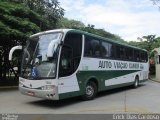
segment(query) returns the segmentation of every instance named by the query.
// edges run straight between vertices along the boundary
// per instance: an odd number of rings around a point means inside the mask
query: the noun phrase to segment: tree
[[[128,43],[126,42],[117,35],[113,34],[108,32],[103,29],[99,29],[95,28],[95,25],[89,24],[86,26],[85,25],[83,22],[76,20],[66,18],[62,17],[58,22],[57,24],[57,28],[63,28],[76,29],[85,31],[91,33],[104,37],[112,39],[116,41],[122,42],[124,43]]]
[[[143,42],[146,46],[146,48],[148,51],[152,51],[152,50],[155,46],[155,44],[157,41],[155,37],[157,36],[155,35],[147,35],[149,36],[144,36],[141,38],[145,41]]]
[[[158,7],[160,11],[160,0],[150,0],[154,3],[152,4],[158,6]]]
[[[56,0],[0,0],[5,2],[6,1],[19,4],[22,4],[27,7],[31,10],[38,14],[39,14],[42,19],[47,21],[48,22],[46,26],[48,27],[43,27],[45,26],[41,23],[39,23],[39,25],[41,29],[42,30],[55,29],[56,27],[56,25],[58,21],[64,14],[64,9],[61,7],[60,6],[59,2]]]
[[[33,18],[34,19],[36,18],[40,21],[41,21],[40,16],[38,19],[38,15],[21,4],[12,3],[6,2],[2,2],[1,0],[0,5],[0,34],[1,38],[0,43],[1,48],[0,49],[0,79],[6,79],[7,76],[5,75],[8,73],[9,69],[12,69],[9,61],[8,60],[8,55],[10,48],[14,46],[15,45],[24,43],[27,38],[29,35],[34,33],[40,31],[40,27],[38,27],[35,23],[31,22]],[[31,17],[26,17],[29,16]],[[21,14],[18,14],[19,13]]]
[[[80,29],[85,27],[84,23],[83,23],[80,21],[66,18],[62,17],[61,16],[61,20],[60,18],[57,24],[57,28],[65,28],[76,29]]]
[[[56,28],[56,24],[59,19],[64,15],[64,9],[60,7],[59,2],[56,0],[19,0],[24,2],[23,3],[26,5],[32,10],[41,15],[41,17],[42,17],[47,20],[49,21],[49,29],[53,29]]]
[[[88,24],[89,25],[81,30],[83,30],[87,32],[95,34],[106,38],[113,39],[111,40],[115,41],[127,44],[127,42],[126,42],[117,35],[111,33],[106,31],[103,29],[98,29],[94,27],[96,26]]]
[[[132,42],[134,41],[129,42],[130,45],[142,48],[143,49],[145,49],[150,52],[155,48],[160,47],[160,39],[158,36],[156,39],[156,35],[147,35],[149,36],[138,37],[138,40],[140,40],[140,42]]]
[[[8,60],[8,55],[9,51],[11,48],[12,47],[19,44],[24,45],[26,40],[30,35],[38,32],[42,30],[46,30],[50,28],[54,28],[55,26],[56,25],[52,26],[53,24],[50,19],[45,19],[42,15],[35,12],[36,10],[35,11],[30,9],[31,6],[29,7],[26,6],[25,3],[21,3],[19,2],[22,1],[24,2],[24,0],[0,0],[0,37],[1,35],[0,44],[0,80],[5,79],[6,79],[9,70],[11,70],[15,73],[9,61]],[[48,15],[52,13],[53,12],[53,8],[51,13],[47,8],[43,9],[47,11],[44,12],[48,12]],[[28,1],[30,0],[25,0]],[[52,6],[54,5],[49,5]]]

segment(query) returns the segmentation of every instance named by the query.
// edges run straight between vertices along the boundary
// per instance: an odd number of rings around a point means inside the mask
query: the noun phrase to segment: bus
[[[102,37],[89,33],[83,31],[71,29],[57,29],[38,33],[31,36],[27,42],[25,46],[16,46],[11,49],[9,55],[9,60],[12,60],[12,54],[18,49],[22,50],[22,57],[19,80],[19,89],[22,94],[42,98],[52,100],[59,100],[63,99],[77,96],[81,96],[85,100],[91,100],[95,98],[98,92],[120,87],[129,86],[138,87],[140,83],[146,81],[148,77],[149,70],[148,55],[147,51],[139,48],[120,43],[110,39]]]

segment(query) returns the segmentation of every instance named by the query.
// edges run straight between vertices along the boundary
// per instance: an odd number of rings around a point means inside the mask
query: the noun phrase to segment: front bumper
[[[20,86],[19,85],[19,89],[22,94],[34,97],[36,97],[52,100],[59,100],[58,89],[58,87],[53,88],[55,89],[47,90],[33,89]]]

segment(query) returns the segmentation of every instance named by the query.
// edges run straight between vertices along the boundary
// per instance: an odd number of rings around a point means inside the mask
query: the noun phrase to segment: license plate
[[[26,93],[30,96],[34,96],[36,94],[33,92],[29,91]]]

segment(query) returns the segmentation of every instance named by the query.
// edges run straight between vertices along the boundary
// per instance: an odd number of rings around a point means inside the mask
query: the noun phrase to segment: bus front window
[[[58,50],[59,52],[58,44],[54,49],[52,58],[50,55],[48,58],[47,54],[50,43],[54,41],[60,41],[62,34],[60,33],[48,33],[50,34],[38,35],[40,36],[31,37],[28,42],[26,47],[24,48],[23,55],[21,70],[21,75],[23,78],[30,79],[37,79],[50,78],[54,78],[56,75],[56,68],[57,64]]]

